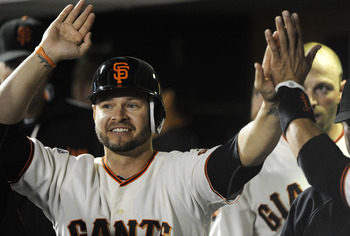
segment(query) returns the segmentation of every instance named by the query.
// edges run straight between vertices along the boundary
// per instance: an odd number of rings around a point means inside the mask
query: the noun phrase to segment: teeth
[[[124,132],[128,132],[128,129],[126,128],[116,128],[111,131],[113,132],[121,133]]]

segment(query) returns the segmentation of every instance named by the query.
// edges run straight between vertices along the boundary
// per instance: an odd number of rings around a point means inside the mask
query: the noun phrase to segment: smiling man
[[[0,133],[4,148],[0,156],[5,167],[8,180],[16,191],[27,196],[44,211],[45,214],[52,222],[57,235],[208,235],[212,214],[223,205],[234,203],[243,190],[243,186],[261,170],[264,161],[277,144],[281,134],[277,112],[276,93],[272,81],[264,76],[264,70],[269,68],[268,64],[255,64],[256,72],[255,83],[264,100],[256,119],[244,127],[227,142],[209,149],[193,149],[186,152],[158,152],[152,148],[152,133],[159,133],[165,118],[165,113],[158,76],[150,65],[142,60],[132,57],[116,57],[106,61],[98,68],[94,76],[92,93],[90,97],[93,107],[96,132],[104,146],[105,156],[96,158],[88,154],[77,156],[70,155],[68,151],[56,148],[45,147],[39,140],[26,137],[19,129],[17,125],[25,115],[33,93],[59,61],[81,57],[91,45],[91,28],[95,18],[91,4],[83,10],[84,1],[80,0],[76,6],[70,5],[66,7],[46,31],[39,46],[11,75],[0,87]],[[310,66],[304,66],[294,63],[286,67],[283,75],[293,77],[310,72]],[[298,30],[299,24],[286,17],[288,29]],[[303,65],[314,58],[316,51],[298,61]]]

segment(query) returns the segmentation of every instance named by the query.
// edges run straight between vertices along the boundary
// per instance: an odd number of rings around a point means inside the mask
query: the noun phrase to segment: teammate
[[[283,228],[281,235],[292,235],[296,236],[301,235],[349,235],[350,231],[350,212],[347,205],[344,205],[338,193],[332,196],[315,185],[317,187],[312,186],[299,195],[293,203]],[[348,124],[350,120],[349,110],[350,111],[349,103],[350,89],[350,84],[348,81],[345,86],[340,104],[340,112],[336,117],[335,122],[343,122],[344,127],[345,139],[347,145],[347,149],[349,152],[349,148],[350,138],[349,140],[350,130]],[[326,153],[330,158],[328,163],[332,164],[337,161],[332,151],[334,147],[330,148],[327,147]],[[323,161],[322,155],[318,155],[316,163],[312,163],[313,167],[311,168],[318,168]],[[350,163],[348,157],[344,158],[344,163]],[[335,190],[339,189],[340,184],[337,183]],[[332,173],[332,175],[327,175],[328,178],[338,173]],[[319,178],[317,175],[315,176],[311,176],[311,178]],[[323,149],[317,145],[317,149]],[[340,152],[338,151],[335,146],[335,152]],[[321,172],[323,175],[327,170]],[[305,176],[309,176],[307,172]],[[339,153],[341,158],[342,157],[341,153]]]
[[[315,122],[317,117],[311,108],[312,100],[308,98],[301,85],[305,80],[305,76],[301,76],[279,78],[272,77],[278,93],[280,102],[279,109],[279,114],[281,122],[281,127],[288,140],[292,150],[312,187],[301,194],[293,205],[291,211],[281,235],[349,235],[350,229],[349,194],[348,196],[349,186],[347,180],[350,161],[322,130],[318,126]],[[296,44],[286,36],[286,31],[282,24],[278,24],[279,42],[269,34],[265,36],[271,50],[271,61],[274,62],[270,69],[279,75],[284,66],[299,61],[300,54],[293,52],[289,53],[288,49],[290,44]],[[336,117],[335,122],[341,122],[344,126],[347,148],[349,151],[349,128],[348,124],[349,120],[349,83],[346,83],[344,92],[340,106],[340,112]],[[297,15],[292,16],[297,20]]]
[[[38,139],[46,146],[53,146],[63,148],[69,150],[72,155],[77,155],[83,153],[89,153],[95,155],[103,155],[103,147],[99,142],[95,134],[91,106],[89,109],[83,108],[74,104],[68,99],[58,93],[52,93],[52,86],[48,83],[52,76],[48,76],[36,89],[28,109],[26,115],[21,124],[27,136]],[[36,46],[40,43],[42,36],[45,31],[45,27],[43,23],[29,16],[22,16],[5,22],[0,29],[0,82],[3,83],[14,70],[20,65],[22,61],[34,51]],[[55,235],[52,224],[36,206],[24,196],[14,193],[14,201],[16,204],[27,234],[39,236],[42,235],[46,236]],[[0,227],[0,230],[7,229],[7,227]],[[83,136],[80,134],[84,132]]]
[[[280,235],[284,223],[287,217],[291,205],[295,198],[304,190],[311,187],[302,171],[295,161],[295,158],[286,139],[282,136],[277,146],[266,160],[260,173],[245,185],[244,190],[238,202],[231,206],[224,206],[216,216],[211,231],[211,235],[233,235],[237,236],[242,235],[261,235],[265,236],[272,235]],[[345,81],[342,81],[342,68],[341,63],[338,57],[329,47],[322,45],[322,47],[317,53],[310,72],[307,76],[304,85],[306,92],[311,99],[311,105],[316,115],[316,122],[321,129],[335,142],[344,153],[347,153],[342,124],[333,124]],[[305,51],[307,51],[318,44],[313,42],[304,44]]]
[[[7,132],[5,140],[6,151],[1,157],[6,167],[6,174],[14,189],[23,194],[28,195],[31,200],[38,204],[51,220],[58,235],[112,235],[116,234],[143,235],[186,235],[191,234],[206,235],[212,213],[224,204],[233,203],[241,192],[243,185],[259,172],[266,157],[272,151],[280,136],[279,119],[272,113],[276,107],[276,95],[271,79],[265,79],[263,67],[256,62],[256,86],[264,99],[264,103],[256,119],[246,126],[228,142],[208,150],[193,150],[184,153],[175,151],[169,153],[153,151],[151,132],[159,132],[165,116],[157,77],[150,65],[136,58],[124,57],[113,58],[102,64],[95,74],[93,92],[91,98],[97,135],[104,145],[105,157],[94,159],[92,155],[70,156],[66,150],[46,148],[37,139],[29,139],[20,133],[16,125],[24,116],[34,90],[59,61],[76,58],[84,54],[91,44],[90,31],[95,17],[90,4],[80,15],[84,4],[82,0],[73,8],[72,4],[65,8],[47,30],[39,46],[0,87],[0,105],[3,109],[0,114],[1,132]],[[308,72],[311,66],[299,68],[306,61],[313,60],[315,52],[286,68],[285,75],[297,77]],[[286,28],[294,29],[296,25],[290,21]],[[269,65],[263,66],[267,72]]]

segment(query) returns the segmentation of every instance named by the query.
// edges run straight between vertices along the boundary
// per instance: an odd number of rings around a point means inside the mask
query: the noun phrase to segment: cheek
[[[104,113],[100,112],[97,109],[94,114],[95,124],[98,127],[104,127],[102,126],[106,123],[107,117]]]
[[[320,104],[321,105],[326,108],[331,109],[334,107],[337,107],[338,103],[338,98],[337,100],[338,96],[335,94],[330,94],[326,96],[322,98],[321,97]]]

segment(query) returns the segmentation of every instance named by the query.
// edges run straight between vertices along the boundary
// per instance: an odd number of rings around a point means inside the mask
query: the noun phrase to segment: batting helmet
[[[160,84],[158,77],[152,66],[140,59],[132,57],[114,57],[104,62],[96,71],[93,78],[92,89],[92,94],[88,97],[94,105],[98,96],[98,95],[104,92],[111,91],[117,91],[123,89],[130,89],[142,92],[149,96],[150,108],[150,125],[152,133],[160,133],[162,127],[165,119],[166,114],[164,104],[162,100]]]

